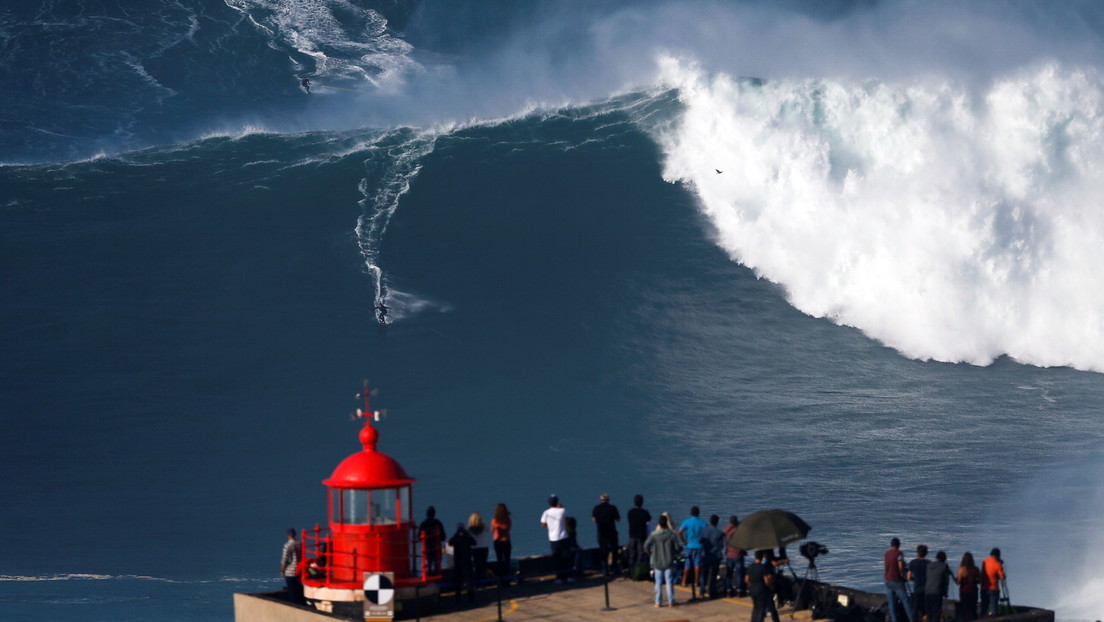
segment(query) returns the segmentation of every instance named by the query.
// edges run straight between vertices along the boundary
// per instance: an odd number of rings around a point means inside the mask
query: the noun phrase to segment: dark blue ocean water
[[[1099,290],[1104,86],[1092,68],[1102,54],[1092,5],[1056,13],[1027,2],[1006,13],[898,3],[821,6],[762,4],[445,4],[225,0],[221,2],[44,2],[0,9],[0,68],[10,89],[0,137],[0,414],[7,430],[0,441],[0,522],[9,534],[0,561],[0,620],[229,620],[232,592],[274,589],[284,530],[326,521],[324,478],[358,446],[351,410],[364,377],[379,389],[381,448],[414,475],[417,512],[432,503],[448,523],[507,502],[515,518],[515,553],[540,553],[547,547],[537,519],[550,492],[583,519],[604,491],[625,511],[638,491],[653,512],[743,514],[773,506],[797,511],[831,552],[817,564],[824,580],[877,589],[882,551],[893,536],[959,557],[1002,547],[1015,600],[1058,609],[1062,620],[1095,619],[1102,605],[1092,565],[1101,552],[1104,298]],[[989,34],[951,54],[908,38],[920,29],[946,43],[959,31],[949,20]],[[880,37],[896,38],[891,71],[870,56]],[[379,299],[392,307],[390,324],[380,327],[372,312]],[[994,57],[1011,31],[1021,38],[1016,52]],[[796,41],[816,40],[823,54],[803,55]],[[302,75],[315,82],[310,96],[297,87]]]

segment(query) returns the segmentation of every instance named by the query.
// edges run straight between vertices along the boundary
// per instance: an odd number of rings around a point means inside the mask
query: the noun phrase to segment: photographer
[[[997,614],[1000,596],[1001,582],[1006,579],[1000,548],[993,548],[989,557],[983,561],[981,577],[981,587],[983,591],[983,600],[985,607],[983,611],[984,615],[993,616]]]
[[[748,568],[745,577],[753,603],[753,608],[751,616],[751,622],[764,622],[765,616],[768,611],[772,613],[772,619],[777,622],[778,616],[773,600],[774,572],[772,566],[765,561],[767,551],[757,550],[754,557],[755,561]]]

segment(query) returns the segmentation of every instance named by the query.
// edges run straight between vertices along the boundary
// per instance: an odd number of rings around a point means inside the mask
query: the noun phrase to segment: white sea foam
[[[383,165],[383,169],[379,171],[380,182],[370,185],[367,178],[362,179],[358,187],[364,198],[359,202],[362,212],[354,229],[367,271],[373,278],[375,304],[391,301],[391,295],[403,295],[405,302],[413,303],[416,299],[412,294],[389,291],[386,276],[380,266],[380,245],[391,218],[398,208],[399,200],[409,189],[411,181],[416,177],[421,168],[421,159],[433,151],[439,134],[435,131],[416,132],[409,130],[399,130],[399,142],[382,141],[372,145],[368,150],[368,167]],[[409,310],[397,307],[391,317],[393,321]],[[381,149],[387,151],[384,157],[374,157],[372,152]],[[400,134],[409,134],[401,139]]]
[[[59,573],[46,575],[0,575],[0,582],[30,582],[53,581],[83,581],[140,580],[168,583],[177,583],[178,581],[166,578],[141,575],[120,575],[89,573]]]
[[[254,26],[271,37],[273,45],[288,46],[313,59],[315,64],[310,73],[314,78],[331,79],[351,78],[365,80],[378,88],[391,91],[400,87],[405,73],[418,67],[409,55],[413,49],[411,45],[387,33],[387,22],[378,12],[363,8],[347,0],[226,0],[226,4],[246,16]]]
[[[758,82],[706,74],[692,63],[666,57],[660,61],[662,82],[678,89],[684,109],[676,122],[655,131],[665,155],[664,178],[690,186],[716,228],[718,242],[733,258],[785,288],[792,304],[807,314],[856,327],[912,358],[987,364],[1005,353],[1024,363],[1104,371],[1104,291],[1095,284],[1104,267],[1104,210],[1098,209],[1104,183],[1104,89],[1097,73],[1048,64],[1010,74],[979,90],[950,80],[916,79],[903,83],[820,79]]]
[[[276,133],[260,125],[251,123],[247,123],[241,125],[211,129],[201,133],[196,140],[205,140],[215,138],[229,138],[237,140],[250,136]]]
[[[162,84],[148,72],[140,59],[132,54],[121,52],[121,60],[134,71],[137,76],[145,83],[151,86],[155,91],[161,93],[156,97],[160,101],[165,97],[178,95],[175,90]]]

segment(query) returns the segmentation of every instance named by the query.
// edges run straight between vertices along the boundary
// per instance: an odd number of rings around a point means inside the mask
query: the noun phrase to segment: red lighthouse
[[[368,385],[364,384],[363,409],[358,409],[357,416],[365,421],[359,434],[362,450],[345,458],[322,483],[328,488],[329,528],[324,530],[318,526],[304,532],[304,596],[321,610],[331,611],[357,608],[365,597],[365,577],[384,573],[392,573],[397,614],[403,603],[418,599],[436,599],[438,576],[429,576],[425,570],[424,547],[418,538],[412,510],[412,486],[415,482],[395,459],[376,450],[380,433],[371,425],[382,414],[370,409]]]

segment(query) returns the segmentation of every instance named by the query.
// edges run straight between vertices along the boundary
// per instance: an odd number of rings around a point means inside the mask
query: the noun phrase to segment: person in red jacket
[[[993,548],[989,557],[983,561],[981,579],[985,605],[985,615],[993,616],[997,615],[1001,584],[1006,578],[1001,557],[1001,552],[999,548]]]

